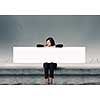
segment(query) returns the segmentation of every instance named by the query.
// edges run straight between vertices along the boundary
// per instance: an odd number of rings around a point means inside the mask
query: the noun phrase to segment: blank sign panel
[[[85,63],[85,47],[64,47],[60,48],[52,47],[39,47],[41,48],[35,47],[13,47],[13,63],[41,63],[48,62],[63,63]]]

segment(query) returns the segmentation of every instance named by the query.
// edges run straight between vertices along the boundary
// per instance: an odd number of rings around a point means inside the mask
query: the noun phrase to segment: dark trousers
[[[46,63],[48,62],[44,63],[43,64],[44,69],[45,79],[49,77],[54,78],[54,71],[57,67],[57,63]]]

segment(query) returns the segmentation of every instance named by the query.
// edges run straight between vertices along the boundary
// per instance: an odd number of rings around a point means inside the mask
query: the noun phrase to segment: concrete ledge
[[[1,75],[8,76],[15,76],[13,75],[17,76],[15,75],[20,76],[43,76],[44,74],[44,73],[43,69],[32,69],[34,68],[28,69],[29,68],[25,69],[0,69],[0,77]],[[61,68],[57,68],[59,69],[55,70],[55,75],[59,76],[74,75],[74,76],[77,75],[86,75],[84,76],[89,75],[94,75],[92,76],[97,75],[99,75],[100,77],[100,69],[75,69],[69,68],[71,69]]]
[[[2,69],[6,68],[5,69],[7,68],[12,69],[21,69],[22,68],[27,69],[28,67],[28,69],[32,68],[37,69],[42,69],[43,67],[44,66],[40,63],[32,64],[33,63],[28,64],[20,63],[14,64],[16,63],[4,63],[0,64],[0,69],[4,68]],[[99,69],[100,68],[100,64],[87,64],[89,63],[82,64],[84,63],[76,64],[65,64],[61,63],[63,64],[59,63],[56,65],[61,68],[63,68],[70,69],[68,68],[78,69],[82,68],[83,69],[91,69],[98,68]]]

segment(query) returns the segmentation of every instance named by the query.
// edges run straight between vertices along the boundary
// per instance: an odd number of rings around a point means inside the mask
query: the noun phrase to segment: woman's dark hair
[[[52,37],[48,37],[46,40],[46,43],[49,39],[51,43],[51,46],[54,46],[55,44],[55,42],[53,38]]]

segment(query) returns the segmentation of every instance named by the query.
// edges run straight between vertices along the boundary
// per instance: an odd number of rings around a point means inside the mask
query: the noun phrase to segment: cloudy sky
[[[51,36],[55,39],[56,43],[63,43],[65,47],[66,46],[85,46],[86,48],[86,55],[87,61],[91,59],[100,58],[100,52],[99,54],[100,48],[100,16],[78,16],[67,16],[69,15],[64,16],[60,15],[52,16],[53,15],[47,16],[46,15],[44,16],[40,15],[36,16],[37,15],[28,16],[30,15],[19,16],[13,15],[15,16],[7,15],[9,16],[5,15],[6,16],[1,15],[0,18],[0,62],[3,63],[12,62],[12,56],[13,58],[12,51],[12,47],[17,46],[36,46],[37,43],[45,43],[45,39],[49,36]]]

